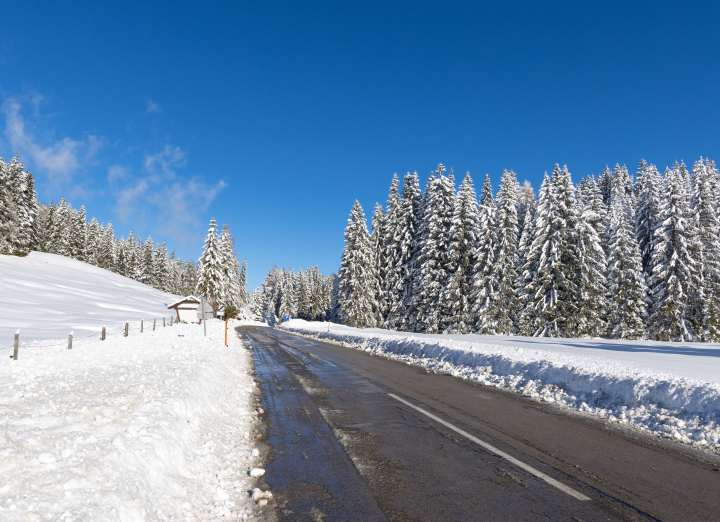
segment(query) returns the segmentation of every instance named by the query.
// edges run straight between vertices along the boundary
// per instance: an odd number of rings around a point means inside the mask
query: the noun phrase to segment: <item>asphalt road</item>
[[[310,340],[275,329],[248,326],[238,328],[238,334],[254,352],[256,376],[260,382],[268,462],[264,478],[274,493],[271,513],[281,520],[350,521],[393,520],[559,520],[582,521],[609,520],[720,520],[720,465],[717,460],[645,437],[624,433],[598,422],[566,414],[558,409],[512,394],[335,345]]]

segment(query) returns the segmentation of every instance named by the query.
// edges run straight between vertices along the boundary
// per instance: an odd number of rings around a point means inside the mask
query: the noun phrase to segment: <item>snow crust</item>
[[[334,324],[315,322],[294,319],[280,327],[308,337],[336,341],[346,346],[414,364],[484,384],[513,391],[543,402],[553,403],[657,436],[716,451],[720,450],[720,345],[707,343],[673,343],[587,339],[569,339],[466,335],[418,334],[376,329],[360,329]]]
[[[77,338],[97,335],[104,326],[118,331],[125,322],[131,322],[131,329],[139,328],[140,319],[145,320],[144,329],[152,328],[152,318],[157,318],[161,325],[163,316],[167,321],[174,312],[167,309],[168,305],[178,300],[179,296],[166,293],[98,267],[69,258],[49,253],[31,252],[25,257],[0,255],[0,348],[12,345],[14,332],[20,328],[20,343],[36,340],[67,338],[70,331],[74,331]]]

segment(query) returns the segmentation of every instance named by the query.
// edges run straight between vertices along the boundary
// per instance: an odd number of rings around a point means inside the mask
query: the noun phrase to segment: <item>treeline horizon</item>
[[[369,233],[363,209],[357,200],[350,213],[339,275],[338,316],[347,325],[431,333],[470,333],[562,337],[595,337],[684,341],[720,341],[720,179],[714,162],[700,158],[689,172],[684,163],[676,163],[661,174],[655,166],[641,160],[634,178],[625,166],[606,167],[599,177],[586,176],[575,187],[567,168],[556,165],[551,175],[545,175],[537,197],[527,180],[521,187],[514,172],[505,170],[496,194],[487,174],[478,198],[469,172],[456,191],[454,175],[440,163],[421,192],[417,173],[407,173],[400,193],[400,179],[394,175],[385,209],[376,203]]]

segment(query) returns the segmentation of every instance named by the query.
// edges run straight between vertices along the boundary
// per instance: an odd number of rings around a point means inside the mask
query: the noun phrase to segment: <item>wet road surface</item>
[[[275,512],[281,520],[575,520],[720,520],[720,474],[718,462],[666,447],[642,436],[629,437],[599,423],[567,415],[523,397],[438,374],[343,347],[304,338],[280,330],[249,326],[238,328],[238,334],[254,352],[256,377],[260,380],[267,442],[271,450],[264,478],[273,491]]]

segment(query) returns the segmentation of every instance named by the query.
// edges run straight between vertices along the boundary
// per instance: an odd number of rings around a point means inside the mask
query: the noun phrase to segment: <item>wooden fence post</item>
[[[127,337],[128,335],[129,325],[127,322],[125,325],[125,331],[124,336]]]
[[[19,339],[20,330],[19,329],[15,332],[14,339],[14,351],[13,360],[17,360],[18,359]]]
[[[174,317],[170,316],[170,326],[174,325],[173,324],[173,318]]]
[[[102,334],[101,339],[103,342],[106,338],[106,327],[103,327],[102,330]]]
[[[153,331],[157,330],[156,329],[156,318],[154,318],[153,323]]]
[[[163,317],[163,327],[167,326],[165,324],[165,317]]]
[[[71,331],[69,335],[68,342],[68,349],[72,349],[73,332]]]
[[[141,318],[140,333],[143,333],[143,321]]]

